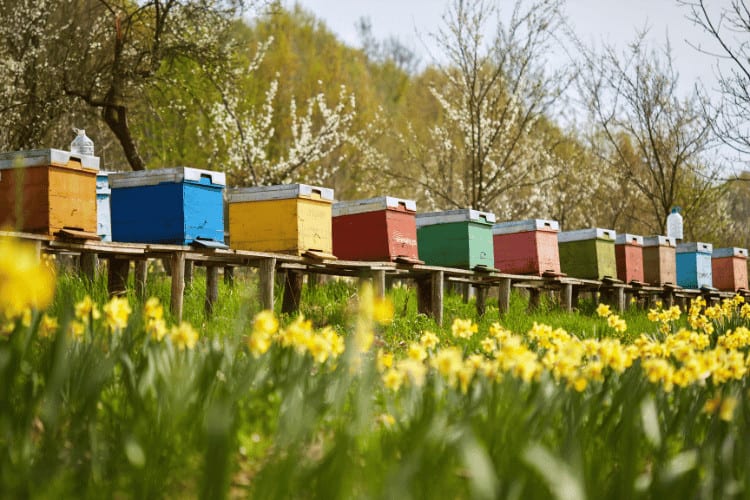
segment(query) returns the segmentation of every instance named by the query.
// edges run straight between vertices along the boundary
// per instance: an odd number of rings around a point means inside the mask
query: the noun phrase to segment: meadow
[[[186,291],[184,322],[176,325],[168,310],[169,280],[156,269],[150,274],[146,302],[132,294],[110,300],[103,278],[93,282],[55,269],[54,260],[38,261],[27,247],[8,239],[0,241],[0,495],[4,498],[564,498],[730,498],[750,495],[747,472],[750,461],[750,406],[747,395],[750,306],[739,297],[710,307],[697,299],[688,310],[631,308],[619,316],[602,305],[584,301],[574,313],[562,313],[547,303],[529,313],[525,297],[513,294],[510,312],[501,316],[491,302],[486,315],[478,319],[473,304],[448,293],[443,328],[417,312],[414,291],[397,285],[380,301],[369,287],[341,281],[304,288],[300,317],[259,310],[253,276],[239,276],[233,289],[221,283],[220,299],[210,319],[203,313],[204,282],[199,273]]]

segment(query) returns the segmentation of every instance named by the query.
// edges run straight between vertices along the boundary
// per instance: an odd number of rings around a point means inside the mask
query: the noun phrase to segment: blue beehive
[[[97,217],[97,233],[103,241],[112,241],[111,224],[110,197],[111,192],[108,179],[108,172],[104,172],[100,171],[97,175],[96,180]]]
[[[682,287],[691,288],[712,287],[712,245],[708,243],[693,242],[677,244],[676,253],[677,284]]]
[[[114,241],[129,242],[175,244],[188,244],[199,241],[224,242],[223,193],[226,184],[225,173],[186,167],[176,167],[164,169],[110,174],[112,237]]]

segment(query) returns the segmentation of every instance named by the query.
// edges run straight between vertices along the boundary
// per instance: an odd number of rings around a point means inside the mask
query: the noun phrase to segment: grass
[[[746,373],[721,350],[722,362],[738,371],[721,380],[718,366],[710,377],[683,386],[671,385],[642,356],[621,369],[608,368],[577,389],[560,373],[580,343],[565,340],[560,351],[544,346],[546,332],[533,324],[547,324],[583,338],[631,344],[643,331],[657,339],[656,327],[639,309],[624,312],[629,330],[617,335],[594,311],[596,304],[583,300],[575,313],[564,313],[543,299],[540,309],[528,312],[526,298],[513,292],[509,311],[501,315],[491,299],[485,317],[477,317],[473,302],[447,293],[443,327],[416,311],[415,291],[397,286],[388,293],[396,314],[391,324],[370,324],[367,294],[342,280],[303,289],[302,310],[311,327],[290,316],[279,316],[288,333],[255,352],[251,340],[263,339],[264,326],[252,321],[259,311],[253,275],[239,275],[234,289],[220,282],[220,299],[211,318],[204,313],[205,278],[200,267],[185,292],[184,319],[201,331],[202,339],[194,349],[182,348],[177,340],[157,341],[147,333],[142,304],[128,291],[132,312],[127,328],[114,332],[103,319],[93,320],[83,337],[77,340],[64,333],[75,317],[72,307],[88,293],[100,306],[107,301],[104,279],[91,283],[72,275],[61,274],[49,314],[60,319],[60,330],[43,338],[37,313],[28,327],[16,321],[0,347],[0,497],[37,497],[296,498],[423,497],[478,498],[634,498],[737,497],[749,495],[750,405]],[[693,347],[702,337],[672,341],[674,369],[717,345],[730,329],[743,333],[744,318],[713,319],[717,328],[704,350]],[[493,358],[507,367],[471,361],[491,336],[497,322],[524,342],[516,346],[507,336]],[[317,358],[313,350],[329,326],[347,342],[344,354]],[[414,345],[427,330],[441,339],[427,361],[408,364]],[[169,280],[157,271],[150,276],[146,294],[169,304]],[[455,338],[450,328],[455,318],[476,321],[478,333],[467,339]],[[524,371],[554,353],[560,362],[533,375]],[[379,369],[377,351],[394,352],[393,372]],[[451,369],[438,361],[454,345],[461,361]],[[750,332],[734,351],[746,368]],[[370,331],[376,333],[374,348],[360,355],[359,347]],[[688,325],[684,315],[671,329]],[[606,356],[600,350],[588,363]]]

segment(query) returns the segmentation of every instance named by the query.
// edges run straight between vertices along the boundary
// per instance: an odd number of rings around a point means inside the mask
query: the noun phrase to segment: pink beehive
[[[713,286],[718,289],[724,291],[736,291],[742,289],[748,289],[748,277],[747,266],[748,250],[744,248],[729,247],[725,248],[714,249],[712,253],[712,270]]]
[[[541,275],[547,272],[561,274],[557,236],[559,229],[558,221],[537,219],[528,220],[499,223],[493,226],[494,257],[495,267],[506,273]]]

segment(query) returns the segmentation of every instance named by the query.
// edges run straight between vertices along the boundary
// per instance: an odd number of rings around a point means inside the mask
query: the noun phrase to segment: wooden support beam
[[[431,280],[429,276],[424,276],[416,280],[417,288],[417,307],[418,313],[430,315],[432,307],[432,297]]]
[[[234,270],[234,266],[225,266],[223,270],[225,275],[223,277],[225,285],[230,288],[234,288],[235,281]]]
[[[109,259],[108,274],[108,292],[110,297],[124,295],[127,291],[127,286],[130,263],[130,261],[126,259],[120,259],[112,257]]]
[[[282,304],[282,313],[293,313],[298,312],[301,299],[301,293],[303,281],[303,274],[296,271],[288,270],[286,273],[283,299]]]
[[[172,280],[171,285],[171,311],[176,321],[178,322],[182,321],[184,292],[185,286],[185,279],[186,261],[184,252],[173,252],[171,260],[171,276]]]
[[[499,284],[499,289],[498,306],[500,314],[509,312],[510,302],[511,288],[512,282],[510,278],[501,278]]]
[[[444,272],[442,271],[435,271],[431,272],[431,312],[433,317],[438,325],[443,325],[443,309],[444,287]]]
[[[136,260],[135,263],[135,291],[138,298],[142,300],[146,299],[146,289],[148,270],[148,260]]]
[[[219,265],[206,265],[206,286],[205,307],[205,311],[208,317],[213,313],[214,306],[218,299],[218,285]]]
[[[260,261],[258,270],[259,282],[258,288],[260,297],[259,296],[261,307],[265,310],[274,310],[274,292],[275,280],[276,258],[265,258]]]
[[[614,303],[615,310],[622,313],[625,309],[625,289],[621,286],[613,288],[612,292]]]
[[[90,252],[82,252],[80,256],[80,262],[81,274],[90,281],[93,282],[96,277],[96,272],[98,264],[98,258],[96,253]]]
[[[373,283],[374,292],[376,297],[381,299],[385,297],[386,287],[386,275],[385,270],[375,270],[371,271]]]
[[[193,279],[194,269],[194,265],[193,261],[186,260],[184,264],[184,278],[185,286],[191,286]]]
[[[571,312],[573,309],[573,283],[562,283],[560,290],[560,304],[562,309],[567,312]]]
[[[539,308],[541,291],[537,288],[529,288],[528,290],[529,294],[529,298],[528,307],[529,310],[535,310]]]
[[[478,316],[483,316],[486,311],[486,300],[488,292],[488,288],[485,286],[478,286],[475,288],[476,304],[476,308]]]

